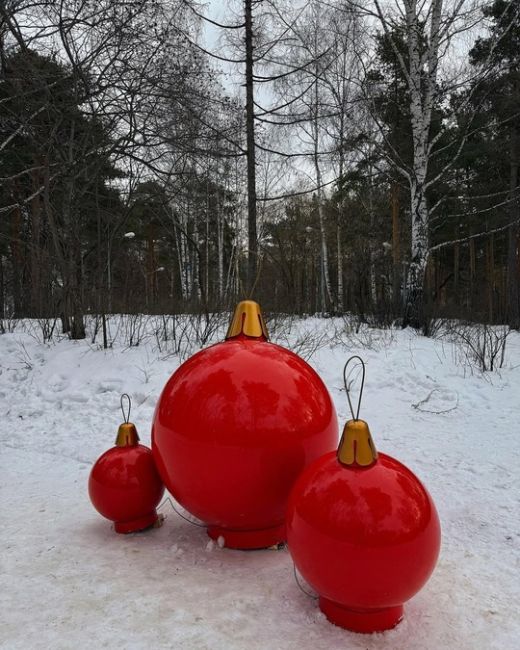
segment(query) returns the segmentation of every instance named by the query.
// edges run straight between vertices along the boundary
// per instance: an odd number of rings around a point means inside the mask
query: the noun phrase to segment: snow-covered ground
[[[333,321],[312,319],[296,323],[287,337],[308,352],[319,336],[323,345],[310,359],[333,395],[341,424],[348,416],[341,369],[349,354],[361,354],[367,362],[367,379],[361,416],[369,421],[377,447],[407,464],[425,482],[437,505],[444,535],[438,568],[424,589],[406,605],[404,620],[395,630],[370,636],[352,634],[331,625],[294,582],[292,562],[287,550],[244,552],[221,549],[208,540],[205,531],[180,519],[166,502],[160,510],[167,516],[164,527],[137,535],[120,536],[92,508],[86,490],[91,464],[112,444],[120,421],[119,396],[127,391],[133,398],[132,417],[145,444],[150,444],[150,426],[156,399],[180,360],[151,336],[137,347],[128,347],[116,336],[112,350],[101,350],[98,342],[62,340],[45,345],[38,341],[36,324],[21,324],[14,332],[0,335],[0,483],[1,525],[0,646],[7,649],[166,648],[221,649],[391,649],[438,650],[512,649],[520,647],[519,580],[520,518],[520,334],[509,336],[505,367],[498,372],[482,374],[463,365],[451,343],[423,338],[409,331],[384,332],[373,330],[327,344]]]

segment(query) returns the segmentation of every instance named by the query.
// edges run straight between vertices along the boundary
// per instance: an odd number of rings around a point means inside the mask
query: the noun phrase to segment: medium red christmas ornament
[[[131,533],[153,526],[158,520],[156,509],[164,492],[164,486],[156,469],[151,450],[147,447],[140,444],[136,428],[126,417],[124,423],[120,425],[117,436],[115,446],[103,454],[94,465],[90,474],[88,487],[91,500],[97,511],[106,518],[115,522],[114,527],[117,533]],[[128,407],[128,417],[131,411]]]
[[[425,585],[435,566],[440,548],[440,524],[434,504],[427,490],[409,469],[392,457],[376,452],[367,423],[358,419],[359,405],[358,412],[345,426],[337,452],[328,453],[307,468],[295,484],[289,500],[287,512],[287,533],[289,549],[295,564],[301,574],[319,595],[319,606],[330,621],[349,630],[366,633],[386,630],[398,624],[403,615],[403,604]],[[350,402],[349,389],[345,381]]]
[[[225,341],[200,351],[179,367],[167,383],[157,404],[152,431],[152,449],[159,472],[168,489],[184,508],[207,524],[209,536],[215,539],[222,537],[227,547],[243,549],[268,547],[285,540],[285,512],[288,495],[296,478],[307,465],[324,453],[336,447],[338,434],[335,410],[327,389],[315,371],[297,355],[269,341],[258,303],[243,300],[237,307]]]

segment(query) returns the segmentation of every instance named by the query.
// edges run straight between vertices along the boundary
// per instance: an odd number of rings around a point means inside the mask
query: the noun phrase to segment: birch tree
[[[451,142],[451,159],[436,174],[431,173],[432,161],[446,145],[444,140],[449,122],[448,116],[439,130],[433,131],[432,124],[436,108],[446,102],[451,92],[467,82],[460,62],[464,55],[463,46],[458,37],[478,23],[477,3],[472,0],[397,0],[394,10],[380,0],[372,0],[369,6],[350,1],[352,6],[375,21],[391,47],[406,85],[409,108],[412,156],[409,164],[404,163],[398,152],[388,140],[385,125],[375,118],[390,164],[402,175],[409,189],[410,231],[411,250],[405,287],[406,301],[403,324],[420,328],[425,326],[424,302],[425,278],[430,249],[429,229],[431,216],[439,206],[428,204],[428,190],[441,180],[454,163],[464,144],[464,133],[458,142]],[[404,50],[400,46],[397,35],[403,35]],[[460,65],[454,66],[452,57],[456,54]],[[371,96],[367,93],[367,101],[371,107]]]

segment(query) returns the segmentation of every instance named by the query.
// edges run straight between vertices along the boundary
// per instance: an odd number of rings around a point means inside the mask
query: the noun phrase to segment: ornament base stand
[[[216,541],[221,537],[224,541],[224,546],[228,548],[242,550],[250,550],[268,548],[286,541],[286,536],[285,523],[275,527],[257,530],[236,530],[218,527],[219,526],[209,526],[207,532],[210,538]]]
[[[140,518],[131,521],[123,522],[115,522],[114,528],[117,533],[126,534],[143,530],[152,527],[158,520],[158,515],[156,511]]]
[[[403,619],[403,605],[379,609],[368,609],[362,610],[350,609],[340,604],[320,596],[319,603],[321,611],[325,614],[329,621],[338,626],[357,633],[368,633],[379,632],[393,628]]]

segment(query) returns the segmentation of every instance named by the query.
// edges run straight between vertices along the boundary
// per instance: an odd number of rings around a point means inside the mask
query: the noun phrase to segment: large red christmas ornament
[[[119,533],[128,533],[138,531],[153,526],[158,520],[156,509],[164,492],[164,486],[156,469],[151,450],[147,447],[139,444],[139,438],[134,424],[127,422],[120,425],[116,440],[116,446],[110,449],[99,458],[91,470],[88,487],[91,500],[97,511],[106,518],[115,522],[114,529]]]
[[[403,617],[403,604],[425,585],[435,566],[440,548],[440,524],[434,504],[426,489],[411,471],[392,457],[376,452],[367,423],[357,418],[346,423],[338,451],[326,454],[306,469],[295,484],[289,500],[287,514],[287,534],[289,549],[298,570],[319,595],[319,606],[332,623],[356,632],[377,632],[394,627]]]
[[[267,547],[285,540],[285,512],[288,495],[296,478],[309,463],[336,446],[338,433],[335,410],[327,389],[315,371],[294,353],[267,341],[267,332],[258,304],[252,301],[243,301],[237,307],[225,341],[200,351],[179,367],[167,383],[157,404],[152,431],[152,447],[158,470],[169,491],[181,505],[208,525],[208,533],[214,540],[222,536],[225,546],[242,549]]]

